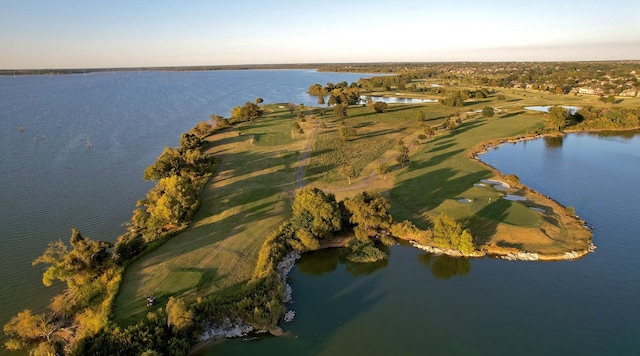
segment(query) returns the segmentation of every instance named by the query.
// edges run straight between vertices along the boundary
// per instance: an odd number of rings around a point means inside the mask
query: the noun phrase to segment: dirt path
[[[306,183],[303,178],[305,169],[308,161],[311,149],[315,136],[320,128],[319,120],[316,120],[316,126],[312,132],[304,149],[298,169],[297,173],[296,182],[300,188],[304,187]],[[325,192],[331,193],[351,191],[356,190],[360,190],[370,185],[377,175],[375,171],[372,171],[368,177],[356,184],[347,187],[334,189],[325,189]],[[413,141],[408,147],[409,151],[414,147]],[[385,163],[392,161],[392,157],[382,161]]]

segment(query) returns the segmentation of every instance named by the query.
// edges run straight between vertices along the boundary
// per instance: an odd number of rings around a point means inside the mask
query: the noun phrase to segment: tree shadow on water
[[[303,257],[297,263],[300,272],[304,274],[318,276],[332,272],[336,270],[339,264],[345,264],[345,271],[349,272],[352,276],[364,275],[368,275],[389,265],[387,259],[379,261],[366,263],[359,263],[348,261],[347,256],[352,252],[347,248],[333,248],[305,253]],[[387,248],[385,253],[389,253]]]
[[[433,276],[439,279],[447,279],[458,276],[460,277],[468,274],[471,270],[471,265],[468,258],[461,258],[444,255],[437,255],[426,253],[418,256],[419,262],[430,269]]]

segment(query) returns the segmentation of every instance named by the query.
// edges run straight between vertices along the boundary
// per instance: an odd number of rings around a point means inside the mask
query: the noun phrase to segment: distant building
[[[603,89],[601,87],[597,86],[593,87],[582,87],[578,88],[578,94],[594,95],[598,95],[603,93]]]
[[[630,89],[623,90],[619,95],[620,96],[630,97],[634,97],[637,96],[638,92],[638,90],[634,88],[630,88]]]

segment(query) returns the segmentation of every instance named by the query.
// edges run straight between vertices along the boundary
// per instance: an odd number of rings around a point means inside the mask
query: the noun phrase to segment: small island
[[[318,96],[318,107],[292,103],[264,103],[261,97],[234,108],[230,118],[214,115],[181,136],[180,147],[165,149],[143,175],[157,185],[138,203],[126,232],[114,245],[89,239],[74,229],[69,244],[55,242],[33,263],[49,265],[42,281],[48,285],[57,280],[66,283],[68,289],[55,298],[46,317],[22,311],[5,328],[11,350],[37,345],[38,349],[76,354],[137,354],[162,349],[173,354],[186,354],[195,343],[221,336],[238,336],[253,332],[282,335],[282,322],[292,321],[296,313],[285,306],[292,293],[285,279],[301,253],[326,248],[349,247],[349,260],[365,264],[388,257],[381,247],[403,240],[432,253],[463,257],[490,257],[525,261],[577,259],[594,250],[590,231],[571,206],[565,206],[521,184],[519,178],[509,172],[499,172],[481,161],[481,154],[504,143],[562,134],[565,130],[638,129],[640,123],[636,97],[619,105],[595,95],[572,95],[562,87],[539,88],[508,84],[495,78],[484,81],[462,76],[451,78],[451,64],[436,74],[432,68],[361,80],[357,83],[312,84],[308,92]],[[364,97],[418,98],[411,102],[374,101]],[[549,113],[525,109],[533,105],[550,105]],[[581,108],[573,114],[561,105],[575,105]],[[463,64],[458,64],[460,73],[465,73]],[[39,331],[31,335],[25,328]]]

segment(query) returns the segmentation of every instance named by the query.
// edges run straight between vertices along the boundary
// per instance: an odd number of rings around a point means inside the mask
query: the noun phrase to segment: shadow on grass
[[[497,232],[497,227],[500,222],[505,220],[507,216],[507,211],[512,203],[504,199],[496,199],[493,203],[489,204],[467,219],[465,223],[466,227],[469,228],[471,233],[474,238],[474,245],[478,247],[486,244],[490,241],[492,236]]]
[[[499,118],[510,118],[516,116],[521,115],[525,112],[521,111],[517,111],[517,112],[510,113],[499,116]]]
[[[265,153],[250,151],[243,151],[226,156],[223,163],[218,168],[218,177],[214,176],[202,192],[201,199],[202,203],[189,228],[171,239],[154,251],[142,257],[127,268],[120,291],[114,304],[114,310],[121,321],[134,322],[145,315],[150,310],[144,306],[146,295],[140,295],[146,287],[141,284],[146,278],[143,274],[150,273],[155,278],[167,279],[174,272],[192,272],[200,274],[199,279],[193,283],[177,283],[174,290],[169,286],[165,290],[151,291],[156,297],[157,305],[164,305],[170,296],[180,295],[188,291],[204,291],[216,287],[216,283],[227,278],[234,277],[221,285],[250,277],[253,267],[246,268],[237,276],[219,275],[232,272],[219,270],[215,263],[194,268],[198,261],[189,261],[191,252],[204,248],[211,249],[208,254],[221,252],[231,265],[256,258],[255,251],[270,232],[271,226],[264,226],[266,219],[280,218],[284,212],[277,206],[282,204],[284,195],[295,182],[295,173],[282,168],[296,161],[297,157],[288,155],[282,157],[275,153]],[[266,227],[259,236],[244,236],[248,250],[236,241],[222,247],[218,243],[242,233],[249,229],[255,229],[260,226]],[[237,181],[230,181],[231,177],[220,179],[220,175],[232,177]],[[218,215],[218,219],[208,220],[214,215]],[[274,219],[268,224],[277,224]],[[168,267],[169,272],[160,269]]]
[[[356,141],[358,140],[370,138],[382,136],[389,135],[402,132],[405,129],[401,128],[398,128],[400,129],[386,129],[369,133],[359,135],[355,138],[351,139],[351,141]]]

